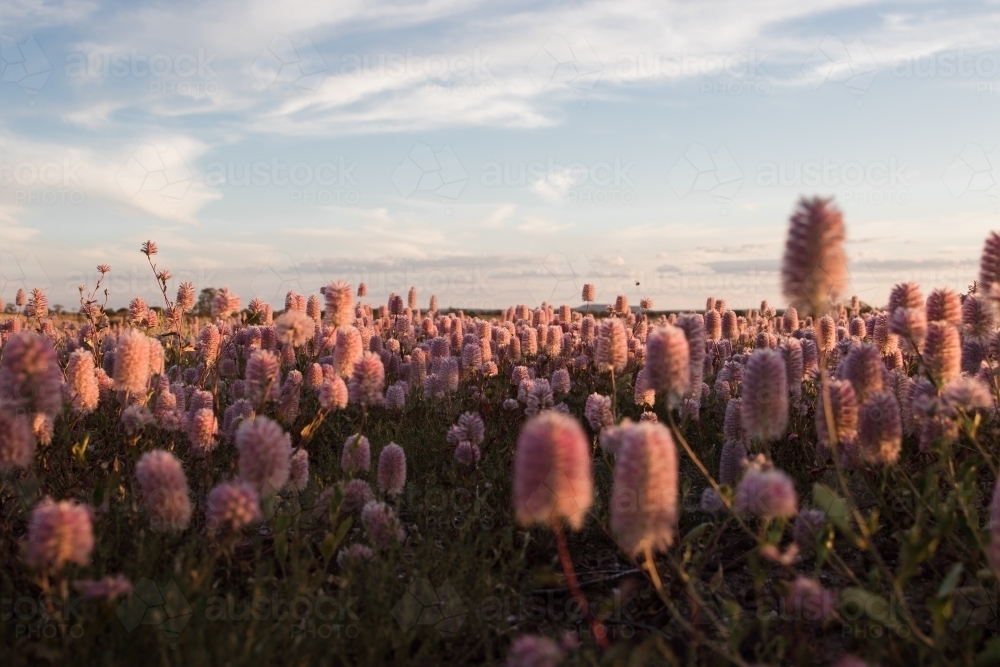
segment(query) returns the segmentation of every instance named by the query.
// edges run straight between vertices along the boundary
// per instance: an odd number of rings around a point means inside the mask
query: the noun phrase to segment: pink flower
[[[290,471],[291,443],[290,437],[275,421],[259,415],[240,424],[236,434],[236,447],[239,452],[239,477],[241,482],[248,484],[265,496],[273,495],[283,487],[288,479]]]
[[[747,362],[741,396],[741,413],[743,425],[749,437],[767,441],[778,440],[784,433],[788,424],[788,384],[785,360],[781,353],[768,349],[755,349]]]
[[[958,377],[961,371],[961,342],[958,328],[954,325],[939,321],[928,324],[923,346],[923,360],[928,373],[940,384],[946,383]]]
[[[36,441],[29,418],[26,414],[18,414],[0,408],[0,471],[29,467],[34,460]]]
[[[376,547],[385,548],[394,543],[401,543],[406,539],[406,534],[392,509],[382,502],[374,501],[369,501],[361,511],[361,522],[369,538]]]
[[[295,491],[300,492],[304,490],[308,484],[309,480],[309,461],[308,452],[303,449],[297,449],[293,452],[290,463],[289,485]]]
[[[247,526],[262,520],[263,516],[260,506],[260,500],[256,490],[247,484],[222,483],[212,489],[207,499],[206,512],[206,525],[210,535],[220,532],[236,532]]]
[[[314,337],[316,326],[315,321],[305,313],[293,310],[285,313],[278,318],[275,323],[275,329],[279,340],[284,344],[295,348],[303,346]]]
[[[182,311],[187,312],[191,311],[195,303],[195,290],[194,285],[190,282],[182,282],[178,288],[176,300],[176,304]]]
[[[114,355],[114,373],[115,389],[137,395],[143,395],[147,392],[150,375],[150,348],[148,336],[136,330],[128,330],[119,336]]]
[[[351,479],[341,485],[343,496],[339,510],[345,514],[355,514],[359,513],[369,501],[374,500],[375,496],[369,484],[363,480],[359,479]]]
[[[99,389],[95,372],[94,357],[89,350],[81,348],[71,354],[66,369],[67,381],[66,385],[67,397],[75,414],[83,415],[91,413],[97,406],[99,401]]]
[[[638,554],[648,548],[654,551],[665,551],[673,541],[678,517],[678,474],[676,449],[669,431],[661,423],[641,422],[624,428],[621,444],[617,450],[610,507],[611,515],[610,524],[622,547],[631,554]]]
[[[95,600],[106,600],[110,601],[129,594],[133,588],[131,582],[124,576],[119,574],[113,577],[107,576],[99,580],[83,580],[74,582],[73,587],[84,599]]]
[[[563,650],[551,639],[537,635],[521,635],[512,642],[506,663],[507,667],[555,667],[562,661],[564,654]]]
[[[218,422],[214,411],[210,408],[203,408],[194,412],[191,418],[188,430],[188,436],[193,450],[202,455],[210,453],[217,445]]]
[[[669,398],[671,404],[675,404],[689,390],[691,377],[689,362],[689,348],[684,331],[678,327],[668,325],[664,327],[658,327],[649,332],[646,343],[645,370],[645,381],[647,386],[658,391],[663,391]]]
[[[791,219],[782,264],[782,282],[783,292],[793,306],[809,314],[818,315],[841,294],[847,283],[847,260],[842,246],[846,235],[841,212],[829,204],[831,200],[802,198]]]
[[[28,565],[37,569],[59,572],[68,562],[83,566],[89,565],[94,542],[92,527],[92,513],[89,507],[70,500],[55,502],[50,498],[46,497],[32,510],[29,521],[27,539],[25,545],[25,560]]]
[[[378,487],[380,491],[389,495],[399,495],[405,486],[406,476],[406,459],[404,449],[395,443],[391,443],[380,452],[377,475]]]
[[[136,478],[142,492],[144,504],[153,530],[160,531],[179,531],[187,528],[191,515],[191,506],[187,481],[180,461],[171,453],[161,450],[153,450],[143,455],[136,466]]]
[[[126,434],[130,436],[135,436],[144,428],[155,423],[155,418],[144,405],[132,404],[125,408],[122,413],[121,422]]]
[[[345,474],[352,475],[358,472],[370,470],[370,445],[369,441],[365,436],[358,434],[354,434],[346,439],[342,450],[341,459],[341,468]]]
[[[373,550],[363,544],[355,543],[343,549],[341,549],[337,556],[337,563],[339,567],[344,568],[372,560],[374,556]]]
[[[786,610],[793,620],[823,623],[833,619],[836,615],[836,597],[834,593],[823,588],[819,581],[807,578],[800,575],[792,582],[788,586],[785,598]]]
[[[352,289],[346,282],[339,281],[331,283],[325,287],[323,291],[326,303],[326,318],[329,324],[336,328],[351,326],[355,320]],[[365,295],[361,293],[364,287],[363,283],[359,288],[359,297]]]
[[[628,357],[627,339],[625,330],[621,320],[614,318],[607,318],[600,322],[594,356],[598,368],[602,370],[612,370],[619,373],[623,371],[627,363]]]
[[[514,465],[513,486],[513,499],[518,521],[525,526],[535,523],[547,524],[560,518],[565,518],[574,530],[581,528],[585,517],[593,501],[593,486],[591,472],[590,447],[580,424],[574,418],[552,411],[546,411],[533,418],[523,427],[517,442]]]
[[[366,351],[361,358],[355,362],[351,378],[348,384],[348,393],[350,402],[367,406],[372,405],[382,405],[384,401],[383,389],[385,382],[385,370],[379,355]]]
[[[62,376],[52,344],[48,339],[35,333],[26,331],[10,337],[3,349],[3,355],[0,361],[0,405],[7,410],[20,413],[42,413],[53,416],[58,414],[62,407]]]
[[[245,387],[247,399],[257,407],[271,399],[273,393],[277,393],[280,382],[280,367],[277,357],[271,352],[267,350],[255,350],[247,361],[245,373]]]
[[[342,409],[346,407],[348,403],[348,389],[342,378],[338,377],[324,379],[320,386],[319,395],[319,400],[321,407],[325,410],[331,410]]]
[[[751,467],[744,475],[737,488],[734,505],[738,512],[761,517],[781,518],[794,516],[798,510],[798,500],[794,485],[790,477],[780,470]]]
[[[462,441],[457,444],[454,454],[454,457],[460,464],[471,467],[477,464],[481,457],[481,449],[476,445],[467,441]]]
[[[601,433],[604,428],[614,425],[614,420],[611,410],[611,397],[600,395],[595,392],[588,397],[585,404],[584,414],[594,433]]]
[[[361,359],[364,351],[362,341],[361,332],[353,326],[347,326],[336,329],[336,346],[334,352],[333,364],[340,376],[345,378],[350,377],[356,362]]]
[[[830,401],[835,429],[836,442],[843,444],[853,441],[857,434],[858,412],[858,405],[855,392],[850,382],[837,380],[829,380]],[[815,420],[818,442],[818,453],[822,460],[828,456],[831,443],[825,404],[821,393],[817,398]]]

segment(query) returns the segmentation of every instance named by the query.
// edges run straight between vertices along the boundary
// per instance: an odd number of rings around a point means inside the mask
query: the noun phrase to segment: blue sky
[[[75,307],[79,283],[93,283],[98,262],[112,265],[111,303],[123,306],[135,293],[155,302],[155,285],[138,247],[148,237],[159,243],[159,264],[200,287],[227,285],[246,302],[256,296],[280,305],[287,289],[314,294],[329,279],[366,280],[373,300],[417,286],[422,304],[435,292],[443,305],[471,308],[546,301],[577,304],[582,282],[596,283],[599,301],[651,295],[657,307],[696,308],[711,294],[739,307],[782,302],[776,271],[788,217],[799,195],[833,196],[847,217],[853,288],[864,300],[881,305],[893,284],[905,280],[963,288],[974,278],[982,240],[997,221],[1000,172],[1000,17],[993,3],[875,2],[667,2],[489,3],[472,1],[115,3],[9,0],[0,7],[0,298],[10,301],[18,287],[44,286],[52,302]]]

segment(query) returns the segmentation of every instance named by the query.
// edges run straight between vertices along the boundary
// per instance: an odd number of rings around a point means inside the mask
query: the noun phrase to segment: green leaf
[[[812,494],[814,503],[825,512],[828,519],[841,530],[844,534],[853,538],[854,534],[850,526],[848,519],[850,512],[847,502],[833,491],[821,483],[815,483]]]
[[[950,570],[941,584],[937,593],[937,598],[942,600],[948,598],[954,590],[958,582],[960,576],[963,570],[963,563],[956,563]]]
[[[329,563],[336,549],[337,544],[337,540],[335,536],[332,532],[328,532],[324,538],[320,546],[321,552],[324,559],[325,563]]]
[[[693,528],[686,534],[682,540],[682,544],[686,544],[690,542],[694,542],[700,539],[708,529],[710,529],[714,524],[710,522],[705,522]]]
[[[340,506],[344,497],[342,488],[338,485],[333,488],[334,489],[329,500],[329,517],[331,526],[335,526]]]
[[[287,529],[290,521],[290,517],[286,515],[276,516],[274,541],[275,545],[275,552],[276,558],[279,563],[284,563],[286,559],[288,546],[287,539]]]
[[[894,628],[900,625],[894,609],[884,598],[861,588],[850,587],[842,591],[840,601],[840,612],[842,617],[848,621],[858,620],[863,616],[880,625],[887,628]]]

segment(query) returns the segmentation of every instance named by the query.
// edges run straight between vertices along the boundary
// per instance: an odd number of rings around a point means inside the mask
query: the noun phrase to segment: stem
[[[570,556],[562,529],[560,517],[552,517],[552,528],[555,535],[561,564],[571,592],[581,607],[596,642],[602,650],[607,650],[609,646],[606,630],[601,622],[593,616],[588,601],[579,587],[575,574]]]

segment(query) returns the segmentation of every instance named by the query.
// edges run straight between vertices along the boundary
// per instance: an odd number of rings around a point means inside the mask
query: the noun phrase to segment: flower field
[[[1000,663],[996,596],[1000,571],[1000,337],[995,318],[1000,292],[1000,235],[991,234],[965,293],[900,282],[876,305],[847,294],[846,223],[831,200],[802,199],[791,216],[781,266],[785,303],[730,309],[723,294],[709,295],[702,311],[669,313],[582,285],[579,303],[515,305],[501,311],[468,313],[440,308],[437,297],[410,292],[372,303],[364,285],[332,282],[274,305],[213,289],[207,311],[195,310],[198,285],[175,282],[151,240],[139,248],[163,293],[154,304],[135,296],[126,312],[109,311],[103,282],[114,267],[98,266],[101,282],[80,286],[80,312],[55,315],[43,290],[19,290],[0,322],[0,582],[4,591],[0,639],[12,664],[588,665],[988,665]]]

